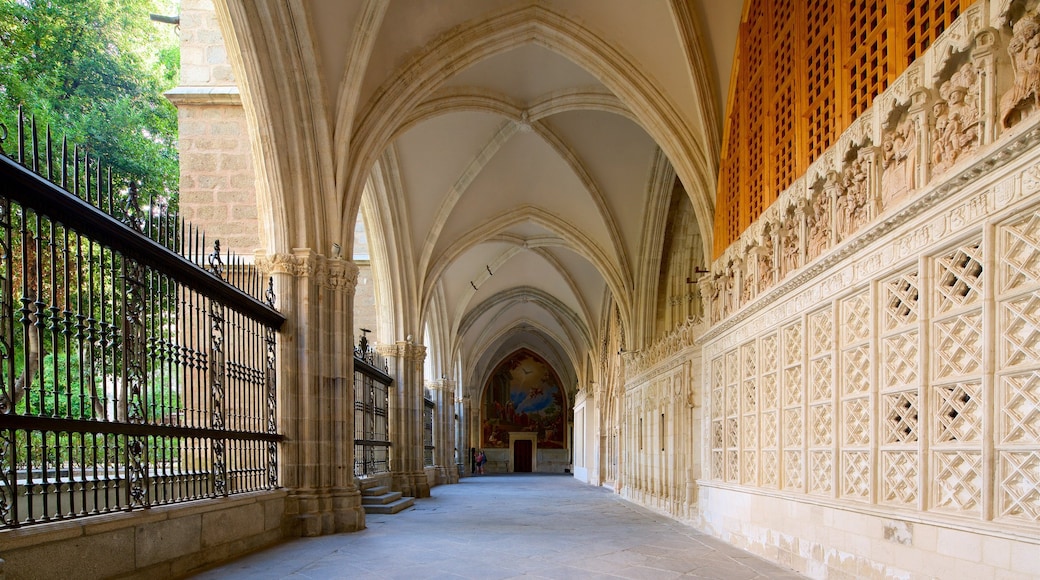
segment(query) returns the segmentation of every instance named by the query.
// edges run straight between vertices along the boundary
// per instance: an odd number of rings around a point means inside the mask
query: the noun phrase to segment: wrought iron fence
[[[432,400],[424,397],[423,416],[423,432],[424,454],[424,466],[430,466],[434,465],[434,456],[435,448],[433,439],[434,431],[434,426],[435,404]]]
[[[15,145],[7,152],[8,131],[0,124],[0,529],[277,487],[277,446],[275,380],[275,334],[285,319],[274,309],[274,292],[254,268],[222,254],[217,241],[210,250],[201,233],[161,207],[161,199],[139,200],[136,184],[115,179],[83,150],[37,136],[36,126],[19,115]]]
[[[389,461],[390,444],[388,414],[388,391],[393,379],[387,374],[385,361],[369,347],[366,336],[363,335],[354,353],[354,401],[355,457],[354,471],[356,477],[365,477],[387,472],[390,468]]]

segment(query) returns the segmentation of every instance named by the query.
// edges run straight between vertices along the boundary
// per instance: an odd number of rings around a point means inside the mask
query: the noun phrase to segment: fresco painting
[[[548,449],[563,449],[566,445],[566,412],[568,405],[558,377],[553,368],[540,357],[529,350],[520,350],[511,355],[496,367],[484,389],[482,432],[483,446],[490,448],[509,448],[509,432],[537,432],[537,448]]]

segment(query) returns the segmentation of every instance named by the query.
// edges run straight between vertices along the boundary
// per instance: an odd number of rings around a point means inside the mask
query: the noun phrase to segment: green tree
[[[50,124],[55,131],[84,146],[117,174],[140,181],[143,193],[175,203],[178,180],[176,110],[161,94],[176,84],[179,71],[179,45],[173,26],[150,21],[149,13],[172,13],[177,6],[168,0],[0,0],[0,118],[10,127],[19,106],[36,115],[38,125]]]

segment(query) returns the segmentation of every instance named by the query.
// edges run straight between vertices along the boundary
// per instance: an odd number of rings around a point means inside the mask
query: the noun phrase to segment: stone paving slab
[[[354,533],[292,540],[194,576],[200,580],[329,579],[554,579],[638,579],[706,578],[743,580],[803,578],[798,573],[777,566],[680,523],[621,499],[608,489],[586,485],[566,475],[509,474],[465,478],[458,484],[432,488],[430,498],[416,500],[415,506],[394,515],[367,515],[367,529]]]

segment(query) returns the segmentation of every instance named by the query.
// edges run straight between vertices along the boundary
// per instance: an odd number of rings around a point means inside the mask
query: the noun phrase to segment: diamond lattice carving
[[[1023,519],[1033,523],[1040,522],[1040,451],[1025,451],[1021,452],[1001,451],[999,455],[1000,469],[999,511],[1000,517]]]
[[[958,384],[936,387],[934,399],[935,443],[959,443],[980,441],[982,432],[982,408],[981,385],[977,383],[958,383]]]
[[[796,323],[784,328],[783,333],[784,357],[784,365],[788,366],[801,363],[802,357],[802,323]]]
[[[718,357],[712,361],[712,389],[718,389],[724,387],[726,383],[724,362],[722,357]]]
[[[868,498],[870,490],[870,465],[869,452],[842,452],[842,459],[843,464],[842,473],[842,494],[847,497],[862,498]]]
[[[832,368],[830,356],[810,361],[811,396],[810,400],[815,401],[830,399],[833,393],[832,380]]]
[[[711,468],[712,472],[712,478],[716,480],[724,480],[725,467],[724,452],[722,451],[712,451],[712,458]]]
[[[725,435],[726,437],[726,447],[731,448],[737,447],[739,439],[738,440],[739,432],[739,421],[735,418],[726,419],[725,427],[726,431]]]
[[[882,472],[881,489],[881,501],[911,505],[917,502],[919,492],[918,475],[919,471],[917,451],[881,451]]]
[[[712,421],[712,448],[717,449],[721,449],[725,447],[724,425],[722,421]]]
[[[1003,443],[1034,443],[1040,441],[1040,371],[1031,371],[1002,377],[1001,428]]]
[[[796,366],[784,370],[784,405],[788,406],[802,404],[803,387],[802,366]]]
[[[740,398],[737,385],[730,385],[726,387],[725,404],[727,415],[736,415],[739,411]]]
[[[742,377],[746,379],[755,377],[757,374],[757,350],[754,343],[749,343],[741,347],[742,358],[741,356],[742,373]]]
[[[871,335],[871,311],[868,293],[864,292],[843,301],[841,307],[841,323],[842,343],[843,347],[866,339]]]
[[[803,480],[802,451],[784,451],[784,488],[791,489],[799,490],[803,488]]]
[[[1004,366],[1034,363],[1040,360],[1040,291],[1002,303],[1002,315],[1004,350]]]
[[[937,508],[967,511],[978,511],[980,506],[982,481],[982,462],[980,453],[958,451],[954,452],[934,452],[935,470],[934,504]]]
[[[726,451],[726,477],[727,481],[739,481],[739,453],[735,450]]]
[[[885,330],[891,330],[909,324],[915,323],[918,318],[918,303],[919,299],[918,278],[917,272],[909,272],[888,281],[883,285],[884,315]]]
[[[810,444],[814,446],[822,446],[831,444],[833,436],[833,414],[831,406],[827,404],[810,407],[810,425],[811,439]]]
[[[981,369],[981,340],[982,316],[979,310],[966,314],[935,323],[935,337],[934,364],[936,378],[973,374]]]
[[[809,482],[810,492],[819,493],[828,493],[832,490],[833,464],[832,453],[829,451],[810,451]]]
[[[1001,228],[1004,249],[1000,260],[1001,268],[1001,292],[1008,292],[1025,285],[1040,282],[1040,211],[1035,211],[1018,221]]]
[[[724,414],[725,409],[724,400],[724,391],[721,387],[712,391],[711,400],[711,408],[712,418],[721,418]]]
[[[832,316],[829,311],[822,311],[809,316],[809,340],[810,348],[809,352],[810,356],[815,356],[828,351],[832,348],[834,342],[833,335]]]
[[[884,419],[882,438],[884,443],[888,444],[897,443],[915,443],[919,437],[918,426],[919,422],[918,415],[918,395],[916,391],[908,391],[899,393],[882,395],[882,400]]]
[[[742,423],[742,444],[745,449],[753,449],[757,447],[757,428],[758,424],[755,416],[744,416]]]
[[[882,370],[882,384],[885,389],[898,388],[915,385],[918,377],[918,332],[907,332],[884,338],[881,343],[883,363]]]
[[[761,432],[761,444],[763,448],[769,448],[776,447],[778,443],[778,436],[776,418],[776,412],[762,413]]]
[[[742,483],[753,485],[757,484],[758,477],[757,468],[757,451],[743,451],[743,476]]]
[[[842,377],[844,385],[844,394],[848,395],[868,392],[870,385],[870,376],[871,362],[869,350],[869,346],[863,345],[849,350],[842,353]]]
[[[743,381],[742,396],[743,394],[743,411],[746,413],[752,413],[756,411],[758,399],[758,390],[756,381],[753,379]]]
[[[774,333],[761,338],[760,352],[762,360],[762,373],[768,373],[775,372],[778,368],[779,359],[777,339]]]
[[[784,433],[784,443],[785,447],[800,446],[803,441],[803,431],[802,410],[799,408],[785,410],[783,415],[784,421],[783,429]]]
[[[727,383],[736,383],[739,379],[738,357],[736,349],[728,351],[725,355],[725,361],[727,377]]]
[[[869,399],[865,398],[860,398],[843,401],[844,444],[850,446],[865,446],[870,444],[871,434],[870,408]]]
[[[762,376],[762,385],[760,391],[760,398],[761,407],[765,410],[775,409],[777,407],[778,397],[777,375],[774,373]]]
[[[779,466],[778,453],[775,451],[762,451],[761,483],[763,486],[776,487],[778,482]]]
[[[970,243],[936,259],[937,269],[935,287],[937,294],[937,312],[942,313],[958,307],[975,303],[981,299],[982,287],[982,255],[980,242]]]

